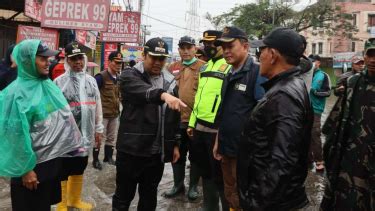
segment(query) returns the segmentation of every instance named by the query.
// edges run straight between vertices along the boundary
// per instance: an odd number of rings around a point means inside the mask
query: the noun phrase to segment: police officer
[[[178,48],[182,61],[177,61],[169,66],[169,71],[176,74],[176,79],[178,87],[178,95],[182,101],[189,106],[181,109],[181,116],[180,125],[181,131],[180,158],[176,163],[172,165],[173,169],[174,185],[172,189],[164,194],[167,197],[173,197],[184,191],[185,165],[187,152],[188,152],[190,140],[186,132],[188,125],[191,112],[194,105],[194,100],[198,84],[199,70],[205,63],[204,61],[200,60],[195,57],[196,49],[195,40],[188,36],[183,36],[179,41]],[[190,171],[190,181],[188,195],[188,200],[194,200],[198,198],[197,185],[199,178],[198,170],[195,162],[191,162]]]
[[[224,27],[222,38],[219,38],[214,44],[223,48],[224,57],[228,64],[231,64],[232,66],[224,81],[222,89],[222,104],[217,118],[220,119],[218,138],[216,141],[213,154],[216,159],[221,161],[221,167],[223,172],[224,188],[224,193],[230,207],[236,210],[240,210],[239,200],[237,190],[237,162],[238,146],[245,121],[251,111],[256,104],[258,100],[262,98],[264,94],[264,89],[259,85],[267,80],[259,75],[259,65],[254,63],[253,58],[248,54],[249,50],[249,44],[247,35],[244,31],[236,27]]]
[[[193,111],[190,117],[189,126],[187,130],[189,136],[192,137],[190,153],[191,153],[191,161],[195,162],[199,165],[200,173],[202,177],[204,210],[218,210],[219,194],[222,203],[223,211],[228,209],[223,192],[222,174],[219,160],[215,160],[212,153],[218,127],[216,119],[216,115],[221,101],[221,90],[224,78],[232,67],[228,65],[223,57],[223,52],[221,46],[214,46],[214,41],[221,37],[222,32],[213,30],[204,31],[202,40],[206,54],[210,59],[207,64],[202,67],[200,72],[197,92],[195,96]]]

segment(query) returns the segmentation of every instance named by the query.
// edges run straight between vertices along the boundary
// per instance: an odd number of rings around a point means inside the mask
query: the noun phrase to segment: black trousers
[[[21,177],[13,178],[11,180],[11,189],[12,211],[47,211],[51,210],[50,206],[59,203],[61,200],[61,189],[60,176],[62,172],[62,158],[56,158],[36,165],[33,171],[36,173],[39,183],[36,190],[30,190],[23,186]]]
[[[181,142],[179,147],[180,157],[178,161],[174,164],[181,165],[185,166],[187,154],[188,150],[189,152],[190,147],[190,143],[191,141],[188,135],[187,134],[186,128],[182,128],[181,130],[180,128],[181,138]],[[191,160],[190,157],[190,153],[189,156],[189,160]]]
[[[137,210],[142,211],[151,211],[156,209],[157,201],[157,189],[162,177],[164,168],[164,163],[162,163],[160,154],[149,157],[143,157],[135,156],[118,151],[116,157],[116,167],[117,171],[116,176],[116,188],[112,203],[113,211],[125,211],[129,210],[130,205],[135,195],[137,186],[138,185],[139,200]]]
[[[83,175],[88,163],[88,156],[84,157],[66,157],[62,158],[63,173],[62,173],[61,177],[61,181],[69,180],[68,179],[69,176],[78,175]]]
[[[190,161],[196,163],[199,169],[200,175],[201,173],[202,178],[207,179],[213,179],[218,186],[220,190],[223,189],[223,179],[220,161],[214,159],[213,154],[213,149],[216,137],[216,133],[211,133],[194,130],[194,134],[193,139],[190,144]]]

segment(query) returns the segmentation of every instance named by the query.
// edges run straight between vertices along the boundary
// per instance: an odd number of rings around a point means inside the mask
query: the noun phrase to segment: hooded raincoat
[[[81,137],[79,129],[76,124],[68,104],[59,88],[50,80],[40,77],[35,64],[36,55],[40,40],[25,40],[18,44],[14,49],[13,56],[18,66],[18,76],[16,80],[0,93],[0,176],[13,177],[19,177],[32,170],[36,164],[42,163],[64,155],[71,152],[78,151],[81,146]]]
[[[57,78],[54,81],[62,91],[70,106],[76,122],[79,127],[82,134],[82,140],[84,144],[84,151],[76,156],[88,156],[95,140],[95,133],[103,133],[104,128],[103,123],[102,108],[99,90],[95,78],[86,73],[87,65],[87,58],[85,55],[85,65],[82,72],[74,72],[69,65],[66,58],[64,65],[65,69],[65,73]]]

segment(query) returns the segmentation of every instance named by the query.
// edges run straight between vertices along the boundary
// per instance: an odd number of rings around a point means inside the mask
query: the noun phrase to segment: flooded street
[[[94,205],[96,211],[110,211],[112,198],[115,188],[115,166],[105,165],[104,164],[102,172],[94,169],[93,170],[91,160],[85,173],[85,183],[83,193],[83,198]],[[189,202],[185,195],[181,195],[173,199],[167,199],[162,196],[162,194],[173,186],[173,178],[172,169],[170,164],[166,164],[162,180],[159,186],[157,210],[166,211],[198,211],[202,206],[202,188],[199,184],[199,189],[200,197],[194,202]],[[306,188],[310,203],[304,210],[313,211],[318,210],[323,195],[324,185],[324,176],[321,174],[310,171],[309,172],[306,182]],[[0,211],[10,211],[11,209],[9,183],[8,179],[0,178]],[[327,116],[328,111],[330,111],[336,97],[332,96],[328,99],[325,112],[322,117],[323,122]],[[137,201],[137,193],[134,201],[133,202],[130,210],[136,210]],[[189,180],[185,178],[185,186],[188,187]],[[187,174],[189,171],[187,168]],[[187,175],[186,178],[190,178]]]

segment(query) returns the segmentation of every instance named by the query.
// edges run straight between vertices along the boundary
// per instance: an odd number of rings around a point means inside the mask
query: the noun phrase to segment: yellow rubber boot
[[[67,206],[67,200],[66,196],[67,192],[67,181],[62,181],[61,184],[61,202],[57,204],[56,211],[68,211]]]
[[[81,197],[83,182],[83,175],[76,175],[72,176],[69,176],[68,182],[67,185],[67,205],[68,207],[72,207],[83,210],[90,210],[94,207],[89,203],[88,203],[81,201]]]

